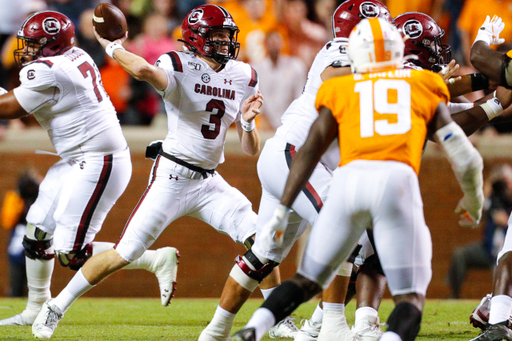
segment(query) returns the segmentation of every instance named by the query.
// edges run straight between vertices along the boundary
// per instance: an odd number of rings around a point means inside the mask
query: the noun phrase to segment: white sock
[[[512,309],[512,298],[507,295],[498,295],[492,297],[491,302],[489,320],[489,324],[494,324],[506,321],[510,318]]]
[[[252,316],[248,323],[247,322],[246,328],[255,328],[256,334],[256,341],[260,341],[264,337],[268,330],[274,326],[276,322],[274,316],[272,312],[266,308],[258,308]]]
[[[141,269],[146,270],[150,272],[155,273],[156,269],[154,260],[157,254],[157,250],[146,250],[142,255],[142,256],[124,267],[122,268],[125,270],[137,269]]]
[[[323,316],[323,310],[320,306],[320,304],[318,304],[315,309],[310,319],[310,324],[318,324],[322,322]]]
[[[84,276],[80,269],[58,296],[52,300],[52,304],[56,305],[62,312],[66,312],[74,301],[84,294],[95,286],[90,284]]]
[[[328,310],[340,312],[344,314],[345,309],[345,305],[342,303],[333,303],[323,302],[323,307],[324,313]]]
[[[260,290],[263,296],[264,300],[268,300],[267,299],[276,287],[268,289],[261,289],[260,287]]]
[[[383,333],[379,340],[380,341],[402,341],[402,340],[399,335],[394,332],[390,331],[386,331],[388,332]]]
[[[360,321],[366,319],[370,316],[374,318],[377,317],[378,317],[378,311],[371,307],[361,307],[355,310],[355,324],[356,324]]]
[[[26,308],[22,315],[37,315],[43,303],[51,297],[50,287],[52,274],[54,267],[55,259],[48,260],[32,259],[26,257],[26,270],[28,291],[28,299]]]

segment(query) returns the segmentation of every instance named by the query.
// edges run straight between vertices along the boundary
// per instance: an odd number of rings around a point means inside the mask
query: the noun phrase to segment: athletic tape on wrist
[[[500,115],[504,110],[501,104],[501,103],[497,97],[493,97],[482,104],[480,104],[480,106],[485,112],[489,120],[489,121],[496,117]]]
[[[105,51],[108,56],[112,58],[114,58],[113,55],[115,50],[120,49],[125,50],[125,49],[121,44],[113,42],[112,42],[106,46]]]
[[[255,121],[253,120],[250,122],[245,121],[242,116],[240,121],[242,128],[245,132],[249,132],[253,131],[256,127]]]

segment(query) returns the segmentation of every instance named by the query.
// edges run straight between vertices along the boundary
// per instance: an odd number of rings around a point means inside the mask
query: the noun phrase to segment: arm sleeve
[[[254,95],[258,92],[259,88],[259,80],[257,72],[248,64],[246,64],[242,67],[244,67],[244,73],[248,76],[247,81],[246,90],[243,97],[241,103],[240,101],[240,106],[235,122],[240,121],[241,117],[241,107],[244,102],[248,98],[252,95]]]

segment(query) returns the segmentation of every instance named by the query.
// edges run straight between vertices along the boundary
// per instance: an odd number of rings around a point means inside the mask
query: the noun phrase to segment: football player
[[[504,245],[497,257],[497,264],[494,274],[492,294],[484,297],[479,305],[472,314],[470,318],[473,325],[482,328],[483,332],[471,341],[485,341],[512,340],[511,323],[510,319],[512,314],[512,235],[510,227],[512,223],[512,215],[508,222],[509,228],[506,233]],[[487,16],[476,37],[472,47],[470,56],[473,66],[494,81],[507,88],[512,88],[512,50],[504,54],[495,51],[489,46],[501,44],[505,41],[499,36],[505,25],[500,17],[496,16],[491,18]]]
[[[419,330],[426,290],[431,277],[431,238],[423,216],[421,197],[417,178],[423,145],[427,134],[432,134],[445,151],[465,195],[459,205],[462,222],[471,226],[479,223],[483,202],[482,175],[483,161],[462,130],[451,118],[446,105],[449,98],[448,89],[440,76],[428,71],[403,69],[404,42],[396,27],[381,18],[363,19],[351,33],[347,48],[353,74],[325,81],[319,89],[316,101],[319,116],[312,126],[306,141],[291,164],[290,173],[279,206],[259,235],[278,247],[286,236],[292,205],[313,172],[324,151],[338,138],[340,151],[340,166],[334,172],[327,199],[312,230],[297,275],[280,285],[254,314],[244,329],[233,335],[232,340],[259,341],[269,328],[319,292],[330,283],[340,265],[369,225],[374,230],[374,241],[396,305],[387,322],[388,328],[379,340],[414,340]],[[384,115],[395,114],[396,121],[389,122]]]
[[[304,142],[311,125],[318,116],[314,103],[318,89],[324,80],[334,77],[350,74],[349,62],[346,52],[346,48],[349,34],[356,24],[366,17],[379,17],[392,21],[387,7],[377,0],[349,0],[340,5],[333,14],[333,34],[335,39],[327,43],[317,55],[308,73],[308,79],[301,96],[291,104],[282,117],[282,124],[277,130],[275,136],[266,142],[258,161],[258,175],[262,185],[262,194],[258,216],[258,232],[271,215],[278,205],[289,171],[290,162]],[[338,146],[334,143],[318,164],[307,185],[294,204],[292,213],[283,245],[278,248],[272,248],[256,234],[255,244],[246,254],[238,258],[225,285],[219,304],[212,320],[199,336],[199,341],[219,341],[228,340],[234,317],[261,280],[278,264],[286,257],[294,243],[305,230],[308,224],[314,224],[325,199],[332,176],[332,171],[337,167],[339,159]],[[346,261],[340,269],[340,275],[324,294],[324,302],[317,307],[312,319],[306,322],[294,339],[303,341],[310,340],[350,340],[354,334],[348,326],[344,313],[344,302],[353,265]],[[374,338],[379,338],[377,309],[369,307],[356,314],[356,333],[369,333]],[[373,249],[369,242],[361,249],[366,251],[363,259],[373,254]],[[378,262],[368,267],[369,272],[378,269]],[[384,288],[385,282],[380,281],[376,283]],[[275,327],[289,322],[285,319]],[[267,290],[265,299],[272,291]],[[373,289],[364,291],[372,294]]]
[[[25,249],[27,278],[29,293],[26,309],[19,315],[0,321],[0,325],[32,325],[43,303],[51,297],[50,284],[56,257],[62,265],[78,271],[91,256],[113,248],[113,243],[93,242],[109,211],[124,191],[130,179],[132,168],[129,150],[113,106],[102,85],[99,71],[91,57],[83,50],[74,46],[75,30],[73,23],[63,14],[52,11],[42,11],[34,14],[26,19],[18,33],[18,49],[13,52],[20,68],[20,86],[0,96],[0,119],[13,119],[33,114],[48,134],[60,160],[50,168],[40,186],[37,198],[27,214],[27,230],[23,243]],[[175,248],[165,248],[155,251],[147,251],[139,261],[131,264],[128,268],[146,269],[157,274],[162,295],[166,295],[176,278],[177,252]],[[163,305],[166,299],[162,296]]]
[[[260,139],[253,120],[258,114],[264,98],[258,90],[258,77],[250,65],[235,60],[239,49],[237,39],[238,29],[232,17],[224,8],[214,5],[203,5],[195,8],[187,15],[182,24],[182,37],[187,51],[172,51],[162,55],[153,66],[142,58],[125,50],[122,44],[127,37],[111,42],[95,34],[108,55],[116,60],[134,78],[150,83],[162,95],[168,117],[168,133],[163,143],[154,143],[148,150],[148,156],[155,158],[148,186],[134,210],[115,248],[91,258],[57,297],[45,303],[32,327],[35,336],[47,338],[51,337],[60,319],[75,300],[107,276],[139,258],[153,243],[170,223],[182,216],[193,216],[209,224],[220,232],[227,234],[236,242],[249,244],[255,232],[256,215],[249,200],[239,191],[227,183],[215,170],[216,166],[224,161],[223,153],[227,129],[235,121],[243,151],[251,156],[259,152]]]

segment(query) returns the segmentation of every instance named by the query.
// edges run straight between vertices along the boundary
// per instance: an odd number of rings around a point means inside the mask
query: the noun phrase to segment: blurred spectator
[[[107,2],[100,0],[46,0],[49,8],[51,10],[57,11],[67,16],[73,23],[77,28],[79,24],[79,20],[81,13],[88,9],[94,9],[98,4],[102,2]]]
[[[470,54],[470,50],[479,28],[483,23],[488,14],[492,19],[492,15],[498,15],[502,18],[505,25],[504,29],[500,35],[500,38],[504,38],[509,43],[512,39],[512,0],[466,0],[463,6],[457,25],[459,29],[464,57],[464,61],[460,61],[471,67],[471,64],[469,58]]]
[[[112,4],[118,7],[122,11],[125,16],[127,20],[128,41],[131,40],[142,32],[142,28],[143,20],[137,16],[132,13],[132,0],[112,0]]]
[[[177,27],[181,27],[182,22],[183,18],[179,14],[176,0],[152,0],[151,3],[152,7],[151,11],[152,13],[161,15],[166,18],[167,22],[167,32],[171,32]]]
[[[194,8],[201,5],[205,4],[207,2],[204,0],[176,0],[177,4],[179,17],[183,18]]]
[[[309,13],[308,18],[312,21],[317,23],[323,26],[328,32],[332,32],[332,16],[337,6],[337,0],[315,0],[313,1],[308,1],[309,9]]]
[[[436,6],[435,2],[440,0],[409,0],[405,1],[401,0],[385,0],[381,2],[383,2],[388,8],[392,17],[395,17],[406,12],[421,12],[430,15],[431,13],[431,8]]]
[[[119,120],[122,125],[129,124],[138,124],[138,120],[131,122],[129,117],[135,117],[139,116],[127,113],[129,101],[132,97],[131,78],[125,70],[120,65],[120,64],[111,58],[106,58],[106,63],[104,67],[100,69],[103,85],[106,91],[109,95],[110,99],[116,110]]]
[[[484,191],[486,195],[486,200],[484,206],[486,222],[482,241],[471,243],[455,249],[452,259],[452,263],[447,278],[448,283],[451,288],[451,294],[452,298],[460,298],[461,289],[465,275],[468,270],[473,268],[486,269],[490,269],[494,267],[496,263],[496,258],[503,245],[508,224],[508,219],[512,209],[512,167],[508,164],[503,164],[494,167],[484,186]]]
[[[258,120],[259,127],[263,129],[268,128],[274,130],[281,125],[281,116],[294,99],[296,99],[301,93],[306,79],[307,69],[304,63],[298,58],[287,55],[282,53],[283,40],[278,31],[272,31],[267,34],[265,41],[265,45],[268,55],[263,61],[253,64],[254,69],[258,72],[260,89],[265,99],[262,109],[263,117],[269,122],[265,124]],[[260,119],[261,115],[256,118]]]
[[[81,13],[76,31],[76,44],[87,52],[93,59],[97,66],[101,69],[105,64],[106,55],[104,49],[101,45],[97,40],[94,35],[92,20],[93,20],[94,9],[88,9]]]
[[[308,10],[305,0],[288,0],[283,15],[283,23],[287,29],[289,44],[293,55],[298,57],[309,67],[312,63],[317,53],[330,38],[333,35],[325,27],[308,20]]]
[[[10,280],[9,297],[15,297],[26,296],[26,282],[25,259],[23,243],[26,227],[26,222],[25,218],[29,208],[37,197],[41,176],[32,170],[25,170],[19,174],[17,191],[12,190],[6,193],[0,213],[0,221],[3,228],[11,231],[7,252],[8,256]]]

